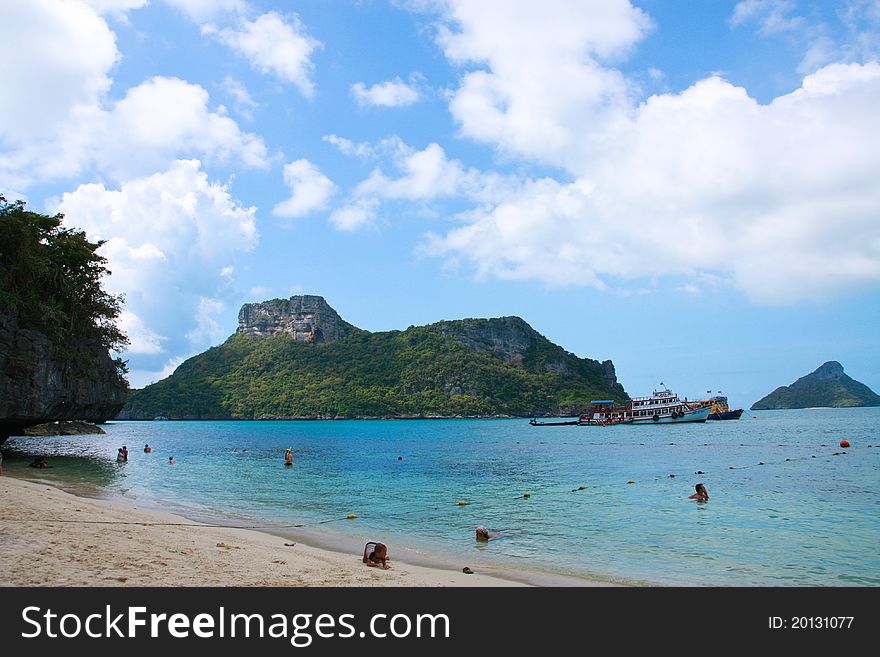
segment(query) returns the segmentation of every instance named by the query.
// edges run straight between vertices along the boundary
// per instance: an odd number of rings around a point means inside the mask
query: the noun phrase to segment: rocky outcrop
[[[12,314],[0,313],[0,443],[10,435],[19,435],[25,427],[43,423],[71,420],[81,420],[100,423],[114,417],[125,404],[127,388],[108,352],[96,344],[79,343],[66,345],[66,352],[63,356],[46,335],[41,332],[20,327],[17,318]]]
[[[828,361],[810,374],[802,377],[789,386],[780,387],[751,406],[751,410],[795,409],[799,408],[880,406],[880,397],[865,385],[846,375],[841,364],[836,361]]]
[[[341,319],[337,312],[321,296],[309,295],[293,296],[289,299],[278,299],[252,304],[244,304],[239,313],[239,327],[236,333],[252,335],[263,338],[270,337],[282,333],[290,335],[294,340],[316,344],[326,343],[336,341],[356,328]]]

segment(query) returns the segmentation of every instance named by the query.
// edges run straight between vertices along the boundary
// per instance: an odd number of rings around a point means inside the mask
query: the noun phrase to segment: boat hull
[[[735,420],[739,419],[744,411],[744,409],[739,409],[735,410],[717,413],[711,413],[708,417],[709,420]]]

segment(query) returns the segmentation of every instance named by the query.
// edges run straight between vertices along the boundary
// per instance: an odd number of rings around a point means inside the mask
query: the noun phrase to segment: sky
[[[164,378],[185,359],[223,341],[236,330],[240,305],[297,294],[321,294],[349,323],[374,332],[451,319],[518,315],[549,339],[581,357],[613,361],[620,382],[632,396],[647,394],[662,383],[690,399],[721,390],[740,408],[832,360],[839,360],[851,377],[880,390],[880,0],[639,0],[351,0],[3,0],[5,30],[0,46],[0,193],[34,211],[65,214],[65,224],[100,240],[111,271],[105,287],[126,297],[120,323],[131,339],[126,353],[133,388]]]

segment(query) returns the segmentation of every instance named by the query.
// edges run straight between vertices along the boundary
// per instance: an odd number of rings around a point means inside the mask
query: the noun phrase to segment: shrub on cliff
[[[108,273],[105,258],[97,254],[97,250],[104,242],[90,242],[83,231],[62,227],[63,214],[51,216],[27,211],[23,201],[10,203],[0,194],[0,311],[15,312],[22,326],[43,332],[52,340],[61,355],[66,354],[71,343],[94,342],[111,351],[119,351],[129,342],[115,322],[121,311],[123,297],[106,293],[101,284],[103,276]],[[118,358],[116,363],[121,372],[125,371],[125,362]]]

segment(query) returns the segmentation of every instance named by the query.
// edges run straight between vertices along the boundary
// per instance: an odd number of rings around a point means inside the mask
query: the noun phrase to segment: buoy
[[[348,515],[347,513],[346,519],[356,519],[358,516],[356,514],[350,513]]]
[[[840,441],[839,446],[842,448],[846,448],[850,447],[850,443],[845,439],[844,439]]]

